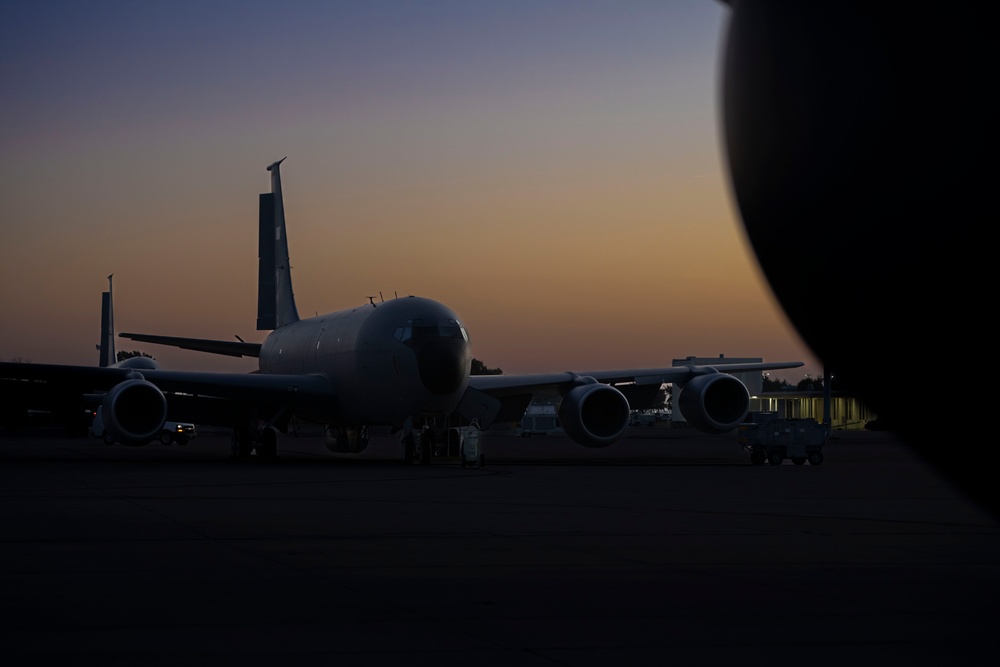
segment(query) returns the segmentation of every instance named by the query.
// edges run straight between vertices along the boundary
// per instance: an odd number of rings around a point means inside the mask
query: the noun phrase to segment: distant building
[[[764,393],[755,396],[751,393],[751,419],[754,412],[775,413],[779,418],[794,419],[803,419],[810,418],[822,423],[824,419],[824,392],[791,390]],[[832,430],[863,430],[869,421],[874,421],[877,415],[855,397],[833,390],[830,399],[830,425]]]
[[[746,385],[750,396],[750,414],[760,412],[777,414],[779,418],[794,419],[814,419],[821,424],[824,420],[824,394],[823,390],[805,391],[795,390],[763,393],[763,380],[761,371],[731,374]],[[830,397],[830,425],[832,430],[847,430],[864,429],[869,421],[875,420],[877,415],[855,397],[833,390]],[[689,357],[673,360],[672,366],[691,365],[706,365],[730,363],[761,363],[763,358],[728,358],[721,354],[717,357]],[[674,400],[672,421],[677,425],[683,425],[685,420]]]

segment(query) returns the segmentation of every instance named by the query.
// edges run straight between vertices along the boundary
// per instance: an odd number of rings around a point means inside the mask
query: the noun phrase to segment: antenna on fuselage
[[[374,299],[375,297],[371,295],[370,295],[365,298],[369,298],[370,302],[370,303],[373,307],[377,307],[376,306],[374,303]]]

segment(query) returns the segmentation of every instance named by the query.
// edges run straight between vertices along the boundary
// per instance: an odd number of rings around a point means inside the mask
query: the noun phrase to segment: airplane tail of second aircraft
[[[271,192],[261,194],[259,201],[259,257],[257,330],[272,330],[299,320],[292,289],[288,248],[280,176],[280,165],[284,158],[266,167],[271,175]]]
[[[109,286],[109,290],[102,293],[101,338],[101,342],[98,347],[99,351],[99,366],[103,367],[107,367],[115,364],[117,360],[114,342],[113,294],[112,275],[108,275]]]

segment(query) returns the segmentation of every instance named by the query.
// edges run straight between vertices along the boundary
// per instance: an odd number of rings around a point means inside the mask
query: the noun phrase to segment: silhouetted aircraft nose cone
[[[468,373],[470,359],[467,344],[462,338],[429,338],[419,341],[416,351],[419,371],[422,382],[429,392],[438,395],[451,394],[460,388]]]
[[[731,1],[721,97],[730,178],[744,226],[767,280],[791,321],[834,378],[833,389],[849,389],[950,476],[997,511],[1000,505],[989,492],[994,480],[977,479],[978,471],[995,471],[998,447],[987,445],[976,429],[985,414],[975,409],[951,418],[931,416],[920,388],[948,381],[930,370],[941,361],[970,362],[995,346],[990,301],[977,289],[994,281],[991,232],[997,221],[992,170],[983,166],[994,163],[995,105],[988,102],[994,65],[992,19],[978,9],[971,14],[950,4],[934,3],[932,11],[898,3]],[[960,456],[941,456],[940,446],[951,443],[970,450]],[[964,294],[970,301],[959,309],[952,306]]]

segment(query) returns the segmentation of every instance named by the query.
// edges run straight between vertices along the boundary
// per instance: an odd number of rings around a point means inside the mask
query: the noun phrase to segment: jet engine
[[[677,403],[684,418],[689,424],[706,433],[719,434],[735,430],[749,412],[749,394],[745,385],[739,380],[731,375],[716,372],[697,376],[684,384],[677,399]]]
[[[558,412],[562,428],[575,442],[585,447],[594,448],[610,446],[620,439],[628,427],[630,414],[630,407],[624,395],[612,386],[599,383],[591,378],[583,378],[582,382],[567,392],[562,399]]]
[[[167,405],[165,397],[157,387],[144,379],[140,377],[126,380],[116,385],[105,395],[102,405],[102,410],[105,427],[112,439],[124,445],[135,446],[146,444],[159,436],[167,415]]]

